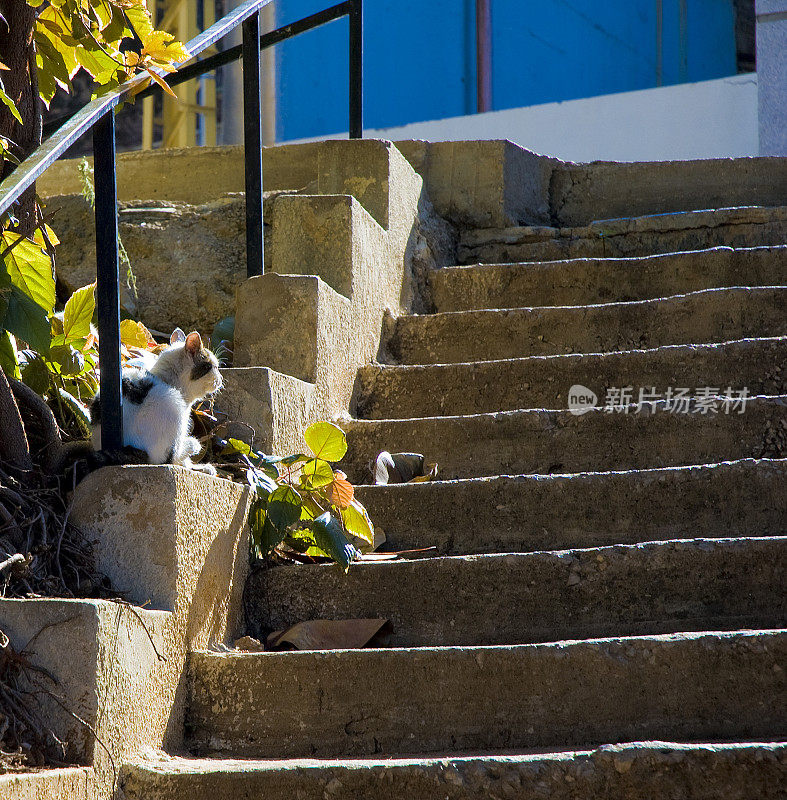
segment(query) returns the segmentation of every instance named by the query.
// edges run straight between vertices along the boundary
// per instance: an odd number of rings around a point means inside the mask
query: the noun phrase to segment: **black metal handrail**
[[[0,214],[7,212],[25,190],[80,137],[93,129],[97,281],[96,293],[99,333],[100,387],[102,398],[102,448],[119,450],[123,442],[120,343],[120,309],[114,108],[145,81],[145,74],[140,74],[108,93],[88,103],[59,128],[0,183]],[[176,72],[160,75],[171,87],[241,58],[243,67],[245,188],[246,192],[246,252],[248,277],[264,274],[264,255],[262,200],[262,127],[260,85],[260,50],[345,16],[349,16],[349,138],[362,138],[362,0],[347,0],[264,35],[260,36],[260,10],[274,0],[247,0],[185,45],[192,56],[177,66]],[[242,44],[193,63],[193,59],[240,25],[242,29]],[[152,86],[137,93],[142,97],[160,87]]]

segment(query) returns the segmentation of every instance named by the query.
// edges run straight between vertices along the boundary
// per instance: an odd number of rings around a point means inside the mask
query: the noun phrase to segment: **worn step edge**
[[[787,643],[786,630],[707,632],[488,647],[451,647],[243,654],[193,652],[189,665],[190,704],[187,714],[187,738],[192,752],[257,757],[364,755],[500,748],[571,747],[644,739],[674,739],[690,741],[785,738],[784,660]]]
[[[787,336],[738,339],[720,343],[667,345],[655,348],[617,351],[602,353],[539,355],[519,358],[422,365],[366,365],[359,370],[355,390],[356,417],[363,419],[387,419],[470,414],[533,408],[567,409],[569,388],[578,384],[590,389],[603,399],[606,388],[630,386],[666,389],[681,386],[747,387],[751,394],[787,394]]]
[[[559,260],[488,263],[448,267],[432,270],[428,277],[437,311],[451,311],[512,306],[512,297],[522,306],[542,306],[650,299],[690,291],[744,284],[748,286],[767,285],[784,282],[787,246],[774,245],[747,248],[717,247],[700,250],[627,257],[585,257]]]
[[[346,420],[341,423],[346,433],[349,448],[340,465],[354,483],[366,483],[378,452],[423,452],[427,463],[437,463],[443,479],[487,476],[491,475],[573,473],[594,470],[632,470],[787,455],[787,396],[760,396],[746,399],[745,407],[732,405],[732,398],[710,398],[718,413],[696,413],[702,407],[692,403],[687,414],[669,410],[665,400],[639,406],[621,405],[619,411],[606,412],[605,407],[592,407],[580,416],[569,411],[523,410],[467,415],[389,420]],[[729,413],[722,413],[726,401]]]
[[[600,237],[610,237],[637,232],[665,232],[695,228],[709,228],[739,224],[762,224],[787,221],[787,206],[770,206],[749,205],[699,209],[630,216],[613,217],[594,220],[587,225],[562,227],[538,226],[523,226],[504,228],[471,228],[462,232],[460,244],[471,246],[500,241],[511,243],[532,241],[534,237],[548,239],[560,236],[569,238]]]
[[[423,364],[450,363],[575,352],[596,353],[683,344],[721,342],[744,338],[782,336],[785,332],[784,309],[787,305],[787,286],[748,287],[736,286],[710,289],[645,300],[589,304],[439,312],[434,314],[401,316],[396,319],[387,347],[393,360],[400,363]]]
[[[642,217],[625,217],[595,221],[585,226],[570,228],[529,227],[467,230],[460,237],[456,260],[463,264],[475,262],[549,260],[583,257],[625,257],[689,251],[720,246],[746,247],[783,244],[786,230],[787,207],[742,207],[671,213]]]
[[[212,800],[223,795],[242,797],[244,792],[264,794],[266,800],[284,800],[331,797],[340,800],[363,796],[368,800],[390,800],[393,794],[427,800],[471,798],[542,796],[560,800],[599,797],[613,798],[629,796],[633,787],[642,796],[699,800],[774,800],[782,796],[787,742],[692,743],[647,741],[605,745],[595,748],[544,752],[444,755],[405,758],[327,759],[309,758],[265,761],[169,758],[126,764],[121,768],[119,782],[127,800]]]
[[[245,595],[247,620],[257,636],[311,619],[387,618],[391,623],[390,646],[413,647],[490,645],[711,630],[778,627],[787,624],[787,600],[781,589],[787,569],[787,537],[701,538],[555,551],[454,556],[355,564],[345,576],[330,565],[288,566],[259,569],[250,574]]]
[[[356,495],[366,507],[377,529],[386,535],[386,550],[403,550],[435,546],[441,554],[462,554],[560,549],[685,538],[688,532],[714,538],[730,535],[766,536],[787,534],[787,505],[784,501],[784,487],[787,483],[787,459],[743,459],[712,464],[633,470],[543,475],[496,476],[404,484],[356,486]]]

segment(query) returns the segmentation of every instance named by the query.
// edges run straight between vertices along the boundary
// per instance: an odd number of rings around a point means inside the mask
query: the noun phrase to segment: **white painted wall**
[[[394,128],[364,130],[364,136],[393,140],[416,139],[439,141],[485,139],[509,139],[532,151],[570,161],[583,162],[598,160],[632,161],[673,160],[755,156],[759,154],[757,74],[744,74],[722,79],[629,92],[412,124]],[[347,134],[338,134],[330,138],[341,138]]]

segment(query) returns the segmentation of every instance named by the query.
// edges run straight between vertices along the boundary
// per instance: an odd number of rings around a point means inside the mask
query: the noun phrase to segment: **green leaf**
[[[75,291],[65,304],[63,316],[63,323],[64,343],[71,344],[79,340],[86,340],[91,332],[91,322],[96,306],[94,292],[96,284],[93,283]]]
[[[85,365],[85,359],[83,354],[70,345],[60,345],[50,348],[47,356],[50,361],[58,365],[60,373],[64,375],[73,376],[79,375],[84,371]]]
[[[338,426],[327,422],[318,422],[309,426],[304,433],[304,439],[317,458],[332,462],[339,461],[345,454],[347,450],[346,436]]]
[[[347,539],[338,520],[327,511],[315,519],[311,524],[310,528],[317,546],[342,567],[345,572],[349,569],[350,563],[359,557],[359,552]]]
[[[289,486],[280,486],[269,496],[267,512],[271,522],[278,530],[285,530],[300,519],[302,503],[302,498],[296,490]]]
[[[280,459],[280,463],[288,467],[293,465],[301,461],[306,461],[311,460],[309,456],[302,454],[293,454],[288,456],[287,456]]]
[[[342,519],[345,527],[348,532],[372,545],[374,544],[374,528],[366,510],[363,505],[356,500],[353,500],[351,505],[341,511]]]
[[[0,330],[0,366],[7,375],[18,380],[21,376],[15,338],[12,334],[5,330]]]
[[[304,488],[311,489],[317,489],[331,484],[334,479],[334,474],[329,462],[316,458],[309,461],[303,466],[301,476],[301,483]]]
[[[12,99],[8,96],[2,88],[0,88],[0,101],[6,106],[17,121],[23,125],[23,121],[21,115]]]
[[[43,310],[47,316],[52,313],[55,302],[55,280],[49,255],[36,243],[12,231],[6,230],[1,235],[4,252],[3,262],[8,276],[12,284],[20,290]]]
[[[255,500],[250,509],[249,520],[252,546],[256,548],[259,555],[264,555],[268,553],[281,543],[285,537],[286,531],[277,529],[270,521],[264,505],[259,501]]]
[[[255,490],[258,498],[262,500],[267,500],[274,491],[279,487],[277,482],[269,476],[263,472],[254,468],[250,468],[247,472],[247,479],[249,483]]]
[[[49,348],[50,338],[50,322],[46,312],[15,286],[13,286],[7,300],[7,305],[4,318],[0,323],[2,327],[8,330],[35,350],[46,352]]]
[[[20,366],[23,382],[39,395],[42,395],[48,390],[50,382],[50,372],[43,357],[37,353],[31,350],[24,350],[19,352],[20,360]]]

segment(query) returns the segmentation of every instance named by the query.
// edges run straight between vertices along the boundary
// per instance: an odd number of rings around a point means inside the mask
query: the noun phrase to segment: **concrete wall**
[[[761,78],[759,89],[759,133],[760,155],[787,156],[787,0],[757,0],[756,6],[757,32],[757,54],[758,70]]]
[[[727,78],[527,107],[411,124],[399,127],[365,131],[365,136],[392,140],[421,139],[432,141],[452,141],[476,139],[507,139],[535,152],[568,161],[583,162],[598,160],[630,161],[683,160],[758,156],[757,74],[752,73]],[[327,138],[340,138],[347,134],[338,134]]]
[[[493,0],[491,4],[492,108],[498,110],[723,77],[736,74],[735,18],[732,0],[538,0]],[[476,112],[475,0],[372,0],[364,4],[364,113],[367,124],[374,129]],[[347,128],[347,22],[341,21],[277,46],[279,103],[277,131],[280,140],[326,135]],[[278,24],[284,24],[324,7],[322,0],[276,0]]]

